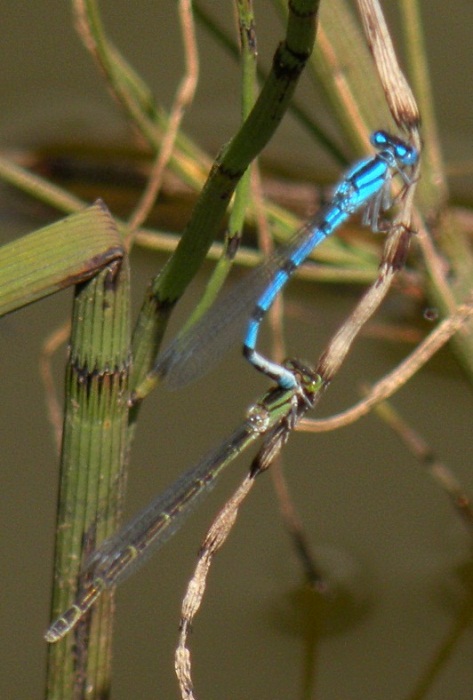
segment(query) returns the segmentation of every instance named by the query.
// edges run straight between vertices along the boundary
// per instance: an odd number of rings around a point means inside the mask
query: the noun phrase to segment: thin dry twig
[[[429,231],[425,225],[420,213],[416,213],[416,219],[417,234],[416,239],[422,252],[424,261],[430,278],[441,295],[443,301],[450,311],[450,313],[454,313],[457,306],[454,294],[447,278],[449,271],[449,267],[445,259],[440,255],[435,246]]]
[[[198,562],[193,576],[190,581],[182,604],[179,641],[175,654],[175,668],[181,692],[182,698],[186,700],[195,700],[191,672],[191,663],[190,652],[187,645],[188,635],[191,629],[193,620],[201,604],[206,587],[207,577],[213,557],[223,545],[227,538],[236,519],[240,505],[246,497],[254,484],[254,475],[248,475],[217,516],[210,528],[201,547]]]
[[[176,92],[175,98],[169,116],[167,130],[163,136],[158,154],[152,166],[146,187],[129,221],[129,232],[126,241],[128,245],[133,234],[144,222],[148,216],[153,206],[162,184],[165,169],[172,155],[179,129],[187,109],[193,100],[198,81],[199,62],[191,0],[179,0],[179,12],[184,48],[185,72]]]
[[[465,322],[473,315],[473,301],[467,302],[469,303],[459,306],[455,314],[441,322],[421,344],[394,370],[374,385],[371,389],[367,397],[351,408],[335,416],[324,419],[302,419],[299,424],[299,429],[311,432],[325,432],[349,425],[371,411],[375,405],[391,396],[419,371],[422,366],[456,333],[460,331]]]
[[[372,53],[390,110],[395,121],[398,126],[412,132],[417,133],[420,117],[416,101],[409,85],[399,66],[388,28],[386,23],[378,0],[358,0],[358,5],[363,26],[369,47]],[[420,147],[420,140],[416,141],[415,146]]]
[[[58,454],[60,453],[62,438],[63,413],[52,371],[52,359],[58,349],[68,341],[70,335],[71,325],[70,321],[66,321],[49,335],[43,343],[39,363],[39,369],[45,392],[48,417],[50,423],[53,429],[54,440]]]
[[[365,324],[377,310],[387,294],[390,288],[396,272],[391,267],[382,277],[369,288],[349,317],[339,330],[331,341],[327,349],[322,356],[317,367],[316,371],[323,379],[327,385],[332,381],[349,351],[354,340]]]
[[[372,54],[391,114],[399,127],[409,132],[413,143],[420,154],[421,148],[421,141],[419,132],[420,114],[414,95],[399,65],[387,25],[378,0],[357,0],[363,26],[369,47]],[[382,275],[389,268],[399,269],[404,265],[413,231],[411,225],[414,195],[420,171],[420,158],[412,173],[410,183],[401,198],[400,210],[394,221],[385,249],[381,270]]]
[[[340,59],[337,53],[335,46],[331,43],[330,39],[321,22],[318,29],[317,42],[320,50],[330,69],[333,79],[334,89],[350,122],[353,126],[355,133],[364,134],[364,146],[369,147],[369,138],[368,127],[361,113],[359,103],[353,91],[351,83],[347,76],[346,67]]]

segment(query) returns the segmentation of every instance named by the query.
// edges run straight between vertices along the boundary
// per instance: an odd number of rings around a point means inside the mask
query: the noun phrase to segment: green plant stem
[[[233,205],[230,213],[228,227],[225,234],[222,253],[196,309],[186,321],[186,327],[190,326],[200,318],[215,300],[227,277],[233,265],[236,253],[240,246],[248,206],[250,198],[251,171],[247,168],[236,187]],[[245,0],[238,0],[237,4],[241,42],[242,96],[242,121],[244,122],[254,105],[256,92],[256,39],[252,3]]]
[[[318,143],[324,147],[340,165],[345,166],[349,164],[347,157],[337,145],[329,133],[320,125],[315,121],[310,111],[305,109],[296,99],[293,99],[288,110],[296,119],[301,125]],[[201,7],[199,2],[194,2],[194,11],[196,18],[207,30],[216,41],[235,59],[239,59],[239,49],[237,44],[227,32],[220,26],[214,18],[205,8]],[[267,72],[262,68],[257,65],[257,76],[262,83],[267,79]],[[284,8],[284,20],[288,16]],[[286,8],[286,2],[283,7]]]
[[[85,557],[93,550],[95,545],[116,530],[123,495],[128,411],[129,346],[130,342],[128,263],[126,257],[123,262],[110,264],[91,280],[77,287],[74,302],[70,353],[66,373],[66,390],[55,564],[52,616],[56,617],[75,597],[78,586],[85,584],[79,576]],[[109,696],[113,594],[108,592],[100,604],[78,629],[78,633],[48,648],[47,700],[67,700],[82,697],[102,699]]]
[[[124,253],[119,233],[109,212],[101,202],[96,204],[78,213],[11,242],[0,248],[0,316],[10,312],[51,294],[90,278],[96,274],[98,269],[111,262],[121,260]]]
[[[165,324],[173,307],[201,265],[218,231],[234,190],[249,164],[267,144],[280,122],[292,97],[301,73],[314,46],[318,2],[309,0],[299,0],[291,3],[291,11],[288,18],[286,37],[278,48],[274,57],[272,70],[251,112],[238,132],[217,158],[193,212],[191,219],[184,231],[175,253],[152,284],[140,314],[133,338],[133,356],[140,358],[135,361],[132,385],[136,390],[136,398],[142,398],[154,386],[156,379],[152,374],[144,381],[156,355],[157,348],[147,341],[144,345],[152,352],[145,355],[137,350],[143,343],[144,335],[160,340],[165,327],[156,328],[154,318],[161,324]]]

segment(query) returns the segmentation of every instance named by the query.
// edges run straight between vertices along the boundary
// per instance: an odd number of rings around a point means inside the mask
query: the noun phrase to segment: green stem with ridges
[[[234,190],[248,166],[266,145],[279,125],[291,99],[302,71],[314,46],[318,4],[316,0],[296,0],[291,3],[285,40],[278,48],[274,57],[272,70],[250,114],[235,136],[218,156],[174,254],[159,275],[155,278],[139,317],[133,338],[133,351],[144,342],[149,350],[134,367],[132,388],[138,387],[137,395],[140,399],[155,385],[155,377],[144,378],[152,365],[158,348],[152,348],[150,342],[144,340],[144,329],[149,334],[148,338],[160,338],[163,328],[156,330],[153,319],[158,315],[160,324],[165,322],[171,310],[201,265],[218,231]]]
[[[194,324],[214,302],[220,290],[224,284],[233,265],[236,253],[240,245],[250,196],[251,170],[247,169],[236,187],[233,205],[230,213],[228,226],[224,239],[222,253],[195,311],[191,314],[182,330]],[[254,106],[256,90],[256,39],[252,3],[245,0],[239,0],[237,4],[239,20],[239,31],[241,39],[242,100],[242,122],[246,119]]]
[[[130,355],[129,288],[128,261],[107,266],[91,280],[77,287],[74,302],[70,353],[66,373],[66,391],[55,565],[52,616],[57,616],[76,596],[80,573],[84,559],[94,546],[116,530],[123,495],[128,413],[128,382]],[[100,605],[74,636],[48,648],[48,699],[66,700],[82,696],[87,687],[87,698],[103,698],[109,693],[110,681],[112,609],[112,594],[107,593]]]
[[[121,260],[124,253],[120,235],[110,214],[102,202],[96,204],[78,213],[0,247],[0,316],[94,276],[99,268],[113,261]]]

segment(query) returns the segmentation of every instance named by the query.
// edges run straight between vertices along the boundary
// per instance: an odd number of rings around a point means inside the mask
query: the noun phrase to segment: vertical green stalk
[[[129,277],[128,260],[107,265],[94,279],[76,287],[73,311],[70,354],[66,371],[66,390],[55,564],[52,614],[53,618],[70,605],[80,585],[79,575],[85,559],[96,545],[116,529],[124,483],[123,465],[126,454],[126,444],[130,331],[129,306]],[[47,698],[60,700],[109,697],[113,592],[107,592],[76,632],[48,648]]]
[[[223,250],[203,295],[193,312],[187,320],[183,330],[192,325],[202,316],[215,300],[233,266],[234,259],[241,242],[246,213],[250,197],[251,172],[249,167],[244,173],[235,189],[235,195],[224,240]],[[242,74],[241,97],[242,122],[246,120],[254,105],[256,92],[257,47],[253,6],[251,0],[238,0],[236,7],[238,14],[241,49],[241,70]]]

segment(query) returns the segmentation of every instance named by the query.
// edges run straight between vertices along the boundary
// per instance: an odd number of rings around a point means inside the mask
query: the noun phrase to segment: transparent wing
[[[307,222],[296,232],[287,245],[277,249],[267,261],[248,274],[219,298],[213,306],[203,315],[199,321],[186,332],[179,334],[158,357],[155,369],[171,389],[178,389],[201,377],[215,364],[220,361],[227,350],[239,341],[243,344],[245,328],[251,313],[261,293],[268,287],[276,272],[308,239],[312,237],[320,222],[324,220],[327,208],[322,208],[316,216]]]
[[[158,357],[155,369],[160,376],[165,379],[167,386],[172,389],[178,389],[196,380],[208,372],[223,356],[227,350],[239,341],[243,342],[245,326],[257,298],[269,282],[277,263],[272,259],[262,266],[258,267],[220,296],[215,303],[201,318],[198,322],[187,331],[178,335]]]

